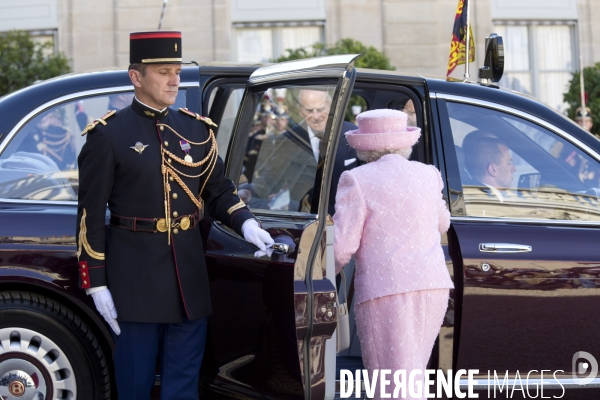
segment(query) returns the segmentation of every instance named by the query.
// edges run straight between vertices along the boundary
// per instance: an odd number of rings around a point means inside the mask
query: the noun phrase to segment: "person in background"
[[[575,120],[577,124],[581,126],[585,131],[591,132],[591,130],[593,126],[593,121],[591,117],[591,111],[589,107],[586,107],[585,110],[581,107],[580,107],[576,109],[576,111]]]
[[[40,116],[36,117],[36,122],[33,129],[27,135],[20,146],[18,151],[33,153],[38,153],[48,157],[58,165],[59,170],[64,171],[75,170],[77,165],[75,139],[68,129],[63,127],[61,115],[59,109],[53,109]]]
[[[130,105],[134,97],[134,93],[125,92],[127,93],[121,93],[113,94],[109,95],[108,110],[114,110],[118,111]]]
[[[334,248],[336,272],[340,272],[353,255],[356,263],[355,282],[355,313],[364,364],[371,374],[376,370],[425,370],[447,308],[449,289],[453,288],[440,242],[441,236],[449,228],[450,216],[442,195],[443,183],[439,171],[433,166],[409,160],[412,148],[420,136],[420,128],[407,126],[407,114],[397,110],[386,109],[367,111],[357,116],[358,129],[347,133],[348,144],[357,150],[358,158],[367,163],[341,175],[337,192],[334,220]]]
[[[264,199],[275,195],[283,189],[290,177],[295,176],[297,180],[289,189],[293,201],[287,209],[298,211],[295,204],[301,199],[301,211],[310,212],[310,207],[312,203],[312,190],[317,167],[321,159],[321,141],[324,135],[332,104],[330,95],[326,90],[310,89],[299,89],[297,103],[298,110],[303,120],[299,126],[289,127],[287,131],[279,136],[280,140],[275,144],[280,146],[272,156],[264,157],[259,156],[259,161],[257,165],[258,176],[253,179],[252,183],[257,194]],[[349,146],[343,135],[339,141],[334,164],[328,208],[329,215],[334,213],[335,195],[338,180],[342,172],[356,167],[358,163],[355,150]],[[350,122],[343,122],[342,133],[355,128]],[[285,180],[280,179],[285,176]]]

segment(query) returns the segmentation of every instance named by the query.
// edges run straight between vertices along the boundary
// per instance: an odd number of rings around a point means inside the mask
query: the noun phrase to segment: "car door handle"
[[[273,249],[274,253],[281,254],[290,254],[293,250],[293,248],[291,252],[290,250],[292,247],[290,245],[282,243],[274,243],[272,247],[273,247]]]
[[[479,250],[482,252],[507,253],[532,252],[532,246],[526,245],[515,244],[505,243],[479,243]]]

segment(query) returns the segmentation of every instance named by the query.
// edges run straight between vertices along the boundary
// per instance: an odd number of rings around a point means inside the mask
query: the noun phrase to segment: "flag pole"
[[[162,22],[166,5],[168,1],[169,0],[163,0],[163,4],[161,13],[159,22],[158,29],[160,32],[161,28]]]
[[[580,55],[579,59],[580,63],[580,89],[581,105],[582,109],[581,114],[584,122],[587,116],[586,107],[585,97],[584,78],[584,74],[582,62],[582,58]],[[584,125],[585,127],[585,122]]]
[[[467,4],[467,20],[466,27],[464,27],[465,31],[466,38],[465,59],[465,68],[464,79],[466,82],[469,78],[469,61],[470,53],[469,55],[470,47],[470,32],[469,28],[470,24],[470,11],[469,13],[470,1],[468,0],[464,0]]]

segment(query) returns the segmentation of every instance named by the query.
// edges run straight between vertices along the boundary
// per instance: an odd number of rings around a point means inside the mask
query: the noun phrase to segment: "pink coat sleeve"
[[[439,184],[440,196],[438,214],[438,229],[441,234],[445,233],[449,228],[450,224],[450,214],[447,208],[446,202],[443,198],[443,194],[441,193],[443,189],[444,185],[442,180],[441,175],[438,169],[432,166],[434,168]]]
[[[336,274],[349,262],[351,257],[358,249],[361,241],[364,223],[366,216],[366,208],[363,196],[357,181],[350,171],[346,171],[341,175],[337,189],[336,200],[336,211],[333,218],[335,231],[334,238],[334,247]]]

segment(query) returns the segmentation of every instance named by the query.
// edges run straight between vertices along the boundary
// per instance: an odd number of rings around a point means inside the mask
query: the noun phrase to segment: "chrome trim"
[[[532,246],[526,245],[515,244],[503,243],[480,243],[479,248],[480,252],[505,253],[509,253],[532,252]]]
[[[65,201],[41,200],[19,199],[14,199],[0,198],[0,203],[15,204],[29,204],[52,205],[65,205],[76,206],[78,201],[74,200]]]
[[[556,133],[585,151],[591,156],[600,162],[600,154],[568,133],[544,120],[532,115],[516,109],[495,103],[477,99],[443,93],[430,93],[430,97],[435,94],[436,98],[474,105],[482,106],[488,108],[494,109],[518,116],[540,125],[549,130]]]
[[[506,218],[496,218],[474,217],[451,216],[451,222],[468,222],[487,223],[491,222],[533,225],[541,225],[576,226],[593,227],[600,226],[600,221],[586,221],[564,220],[544,220],[528,219]]]
[[[286,79],[298,79],[314,77],[325,78],[335,77],[336,78],[343,77],[348,65],[360,55],[352,54],[350,55],[338,55],[297,60],[269,65],[258,69],[250,76],[249,81],[250,85],[254,85],[270,81],[274,81]]]
[[[543,379],[544,383],[544,389],[561,389],[560,383],[565,388],[574,388],[585,389],[600,388],[600,378],[595,378],[591,383],[583,385],[576,383],[584,378],[577,379],[569,378],[559,378],[549,377]],[[520,378],[520,384],[518,379],[509,378],[503,381],[509,386],[507,387],[512,388],[516,381],[519,386],[528,387],[535,387],[535,385],[541,385],[542,379],[536,378],[527,379],[525,378]],[[488,387],[488,381],[486,377],[484,379],[480,378],[476,378],[472,381],[477,383],[473,387],[478,390],[487,389]],[[468,386],[468,379],[460,379],[460,388],[465,390]],[[493,385],[489,385],[490,389],[493,390]],[[489,381],[493,383],[493,378]]]
[[[39,106],[30,112],[15,125],[0,144],[0,155],[1,155],[16,133],[28,122],[35,116],[41,112],[49,108],[68,101],[79,98],[99,94],[122,92],[127,91],[133,91],[134,87],[132,84],[127,86],[119,86],[115,87],[94,89],[80,92],[72,93],[56,98]],[[199,87],[199,82],[187,82],[182,84],[180,83],[179,88]]]

